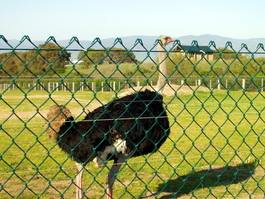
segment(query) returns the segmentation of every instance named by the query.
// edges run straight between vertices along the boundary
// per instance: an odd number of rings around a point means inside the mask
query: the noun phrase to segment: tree
[[[18,74],[19,72],[23,70],[24,65],[24,61],[23,56],[24,52],[10,52],[8,53],[4,53],[0,54],[0,75],[3,76],[14,76]]]
[[[102,64],[103,62],[103,61],[105,54],[103,50],[88,49],[87,53],[86,51],[84,51],[79,53],[78,55],[78,59],[83,61],[82,62],[81,65],[85,65],[88,66],[94,64]]]
[[[62,48],[52,43],[48,43],[44,46],[40,44],[38,50],[34,49],[30,51],[27,52],[29,61],[28,62],[29,69],[36,74],[41,74],[46,71],[50,71],[55,70],[59,68],[64,68],[67,63],[69,62],[70,55],[71,54],[61,49]]]
[[[2,69],[0,73],[1,75],[14,76],[20,74],[27,75],[32,74],[36,75],[40,75],[47,71],[47,72],[55,70],[59,68],[63,68],[69,62],[70,53],[65,51],[60,47],[52,43],[43,44],[38,46],[39,47],[34,49],[23,52],[11,52],[0,54],[0,61]]]
[[[78,56],[78,59],[83,60],[82,65],[87,65],[85,66],[96,64],[110,64],[115,63],[113,64],[128,63],[132,63],[137,61],[135,56],[134,53],[121,48],[106,48],[106,50],[104,49],[98,49],[100,50],[92,49],[88,49],[87,52],[80,52]]]
[[[219,53],[214,53],[213,57],[215,60],[220,58],[226,60],[230,60],[240,58],[244,55],[241,55],[241,53],[238,53],[232,50],[230,50],[223,48],[218,48],[217,51]]]
[[[109,63],[119,64],[120,63],[128,63],[137,62],[136,58],[133,52],[130,52],[121,48],[111,48],[113,49],[108,48],[107,49],[106,53],[107,57],[105,61]]]

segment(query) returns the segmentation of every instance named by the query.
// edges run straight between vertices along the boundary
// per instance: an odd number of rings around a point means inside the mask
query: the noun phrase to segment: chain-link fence
[[[98,37],[88,46],[83,46],[76,37],[72,38],[66,46],[61,46],[54,37],[49,37],[45,43],[36,46],[27,35],[16,45],[11,45],[5,37],[0,34],[0,89],[1,93],[0,136],[0,198],[74,198],[76,194],[76,169],[72,154],[68,155],[59,148],[60,138],[55,142],[46,134],[47,126],[47,114],[50,106],[63,104],[70,110],[75,121],[81,121],[100,106],[107,110],[109,102],[132,93],[137,93],[146,89],[155,90],[158,78],[161,74],[160,65],[167,63],[166,84],[163,91],[163,106],[167,113],[171,133],[157,152],[145,154],[139,152],[140,156],[127,159],[122,165],[114,183],[113,198],[264,198],[265,185],[264,172],[265,115],[264,108],[265,50],[263,44],[258,44],[256,50],[251,50],[243,43],[240,49],[234,49],[232,43],[228,42],[222,47],[217,47],[214,41],[209,42],[209,46],[200,46],[195,40],[189,45],[182,45],[178,39],[162,51],[166,54],[166,60],[160,60],[158,46],[162,43],[158,39],[151,48],[146,48],[143,41],[138,38],[132,46],[125,46],[120,38],[116,39],[112,46],[105,46]],[[112,166],[112,160],[98,169],[92,160],[86,164],[83,177],[83,198],[105,198],[107,194],[106,176]],[[141,118],[131,114],[136,126]],[[99,130],[106,138],[112,132]],[[120,117],[112,118],[114,123],[123,118],[123,112]],[[98,145],[92,145],[95,156]],[[114,153],[118,153],[120,149],[115,145]],[[100,121],[92,121],[96,127]],[[144,125],[140,126],[140,131],[145,129]],[[104,122],[111,119],[107,117]],[[159,116],[154,121],[159,121]]]

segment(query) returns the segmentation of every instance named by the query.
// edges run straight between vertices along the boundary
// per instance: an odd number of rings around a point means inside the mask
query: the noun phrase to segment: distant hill
[[[250,51],[255,51],[259,43],[265,44],[265,38],[241,39],[237,39],[219,36],[215,35],[206,34],[201,36],[190,35],[178,37],[171,36],[173,37],[171,38],[180,40],[181,44],[186,45],[190,45],[194,39],[197,41],[199,45],[208,45],[210,41],[214,41],[217,48],[224,47],[228,41],[232,42],[233,47],[236,51],[240,49],[242,44],[243,43],[247,45]],[[122,44],[127,48],[130,49],[134,46],[136,40],[141,39],[145,48],[149,50],[153,47],[155,42],[158,37],[156,36],[143,36],[139,35],[137,36],[121,37]],[[75,42],[66,49],[70,49],[72,59],[76,58],[79,52],[82,47],[86,49],[91,46],[92,41],[84,40],[79,40],[81,46]],[[32,44],[26,40],[21,45],[17,46],[20,42],[19,40],[9,40],[8,42],[12,47],[16,47],[22,50],[31,49],[35,47]],[[113,46],[114,42],[116,38],[109,38],[100,40],[104,47],[108,47]],[[0,39],[0,53],[6,52],[6,50],[11,48]],[[57,43],[61,46],[65,47],[69,45],[70,37],[69,40],[58,40]],[[135,53],[138,60],[142,60],[143,58],[147,56],[146,53]],[[45,41],[33,41],[31,42],[37,46],[41,44],[45,43]],[[133,50],[145,50],[139,43]],[[98,44],[93,46],[93,48],[103,48]],[[114,47],[121,47],[121,45],[118,45]]]

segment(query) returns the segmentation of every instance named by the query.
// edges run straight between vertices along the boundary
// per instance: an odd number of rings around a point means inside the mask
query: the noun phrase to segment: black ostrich
[[[107,178],[107,199],[112,199],[112,188],[116,174],[125,160],[129,158],[143,155],[157,151],[167,138],[170,132],[169,122],[166,112],[163,107],[162,96],[159,91],[163,89],[165,82],[161,88],[156,88],[158,92],[149,91],[150,90],[140,91],[112,101],[107,104],[102,106],[87,114],[83,121],[75,122],[69,109],[61,105],[55,105],[50,108],[47,115],[48,127],[46,131],[51,139],[55,141],[63,151],[70,155],[76,163],[77,170],[76,183],[76,198],[79,199],[83,197],[82,186],[82,175],[86,164],[93,159],[97,166],[104,166],[105,162],[111,160],[115,160]],[[161,44],[164,46],[173,41],[170,37],[160,36]],[[160,81],[165,81],[165,78],[160,78]],[[160,74],[165,77],[166,74]]]

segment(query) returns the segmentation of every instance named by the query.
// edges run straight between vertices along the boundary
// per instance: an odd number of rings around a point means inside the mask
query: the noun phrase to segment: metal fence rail
[[[265,187],[264,170],[265,150],[265,110],[264,106],[265,50],[263,44],[258,44],[256,50],[252,51],[244,44],[238,49],[234,49],[232,43],[228,42],[221,48],[217,47],[214,41],[209,42],[208,48],[203,48],[195,41],[191,42],[190,49],[185,51],[180,41],[176,40],[173,44],[165,49],[168,71],[164,90],[163,105],[168,115],[171,132],[168,138],[157,152],[128,159],[121,167],[114,185],[114,198],[264,198]],[[140,90],[149,89],[154,90],[160,71],[158,66],[162,63],[158,58],[160,40],[154,41],[154,46],[148,50],[141,39],[137,39],[132,47],[125,46],[120,38],[116,39],[112,46],[105,46],[98,37],[88,46],[83,46],[76,37],[71,38],[67,46],[61,46],[54,37],[49,37],[44,44],[35,45],[28,36],[24,36],[16,46],[12,46],[4,36],[0,34],[0,105],[1,109],[0,120],[0,198],[74,198],[76,193],[76,172],[72,158],[60,150],[58,144],[49,139],[47,133],[47,114],[50,107],[55,104],[62,104],[69,108],[76,121],[81,121],[89,113],[98,107],[106,104],[112,100]],[[83,178],[83,198],[105,198],[107,194],[106,177],[113,163],[109,161],[103,168],[95,168],[93,161],[86,165]],[[71,55],[78,57],[74,62]],[[196,46],[200,52],[193,51]]]

